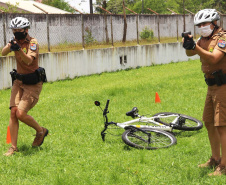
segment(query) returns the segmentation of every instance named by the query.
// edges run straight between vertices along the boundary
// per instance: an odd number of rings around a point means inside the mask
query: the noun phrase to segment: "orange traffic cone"
[[[11,142],[10,129],[8,125],[7,132],[6,143],[8,144],[12,143]]]
[[[159,96],[157,92],[156,91],[155,99],[155,103],[161,103],[160,97]]]

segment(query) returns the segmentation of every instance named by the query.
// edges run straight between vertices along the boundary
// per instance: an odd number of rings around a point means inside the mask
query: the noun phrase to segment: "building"
[[[27,13],[40,13],[57,14],[71,14],[71,13],[54,7],[44,4],[41,3],[41,0],[37,1],[27,0],[0,0],[0,7],[8,8],[11,5],[16,6],[18,12],[22,13],[26,12]]]

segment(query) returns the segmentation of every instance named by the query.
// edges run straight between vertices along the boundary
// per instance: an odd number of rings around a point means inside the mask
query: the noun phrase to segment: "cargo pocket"
[[[216,126],[225,126],[226,124],[226,102],[219,102],[217,105],[217,107],[218,111],[216,111],[218,114],[218,118],[217,116],[215,117],[219,119],[217,121],[219,122],[216,122]]]

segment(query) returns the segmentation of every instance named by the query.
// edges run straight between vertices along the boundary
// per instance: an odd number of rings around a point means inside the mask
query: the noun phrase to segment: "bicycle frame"
[[[105,141],[105,135],[106,135],[105,131],[107,130],[108,126],[113,124],[117,126],[126,130],[126,129],[130,129],[133,128],[141,131],[148,135],[148,136],[150,140],[150,134],[141,129],[148,128],[162,130],[172,132],[173,128],[173,126],[167,126],[153,120],[156,118],[161,118],[172,117],[172,115],[166,116],[165,116],[147,117],[138,115],[139,118],[132,120],[120,123],[112,122],[108,122],[108,119],[107,114],[104,115],[105,119],[105,127],[103,131],[101,132],[102,140]],[[135,125],[132,124],[137,123],[139,122],[140,123],[151,123],[156,125],[157,126],[143,125],[139,124]],[[172,124],[177,122],[179,117],[180,116],[177,116],[172,123]]]
[[[151,117],[141,116],[138,114],[136,114],[137,119],[135,119],[128,121],[120,123],[114,122],[108,122],[108,119],[107,114],[110,112],[108,111],[109,99],[106,104],[105,108],[103,111],[103,116],[105,120],[105,122],[104,120],[105,126],[101,133],[102,139],[104,142],[106,133],[104,132],[107,130],[108,126],[113,124],[121,128],[126,129],[130,129],[132,128],[137,129],[149,135],[148,133],[142,130],[142,129],[147,128],[155,129],[172,132],[173,128],[173,125],[177,123],[179,119],[179,116],[178,116],[172,121],[172,125],[168,126],[162,124],[154,120],[154,119],[159,118],[165,118],[174,116],[172,115],[168,115],[160,116],[162,115]],[[139,124],[135,125],[132,125],[136,123],[147,123],[145,124],[151,123],[155,125],[157,126],[143,125]],[[100,102],[96,102],[94,103],[98,106],[100,106]]]
[[[146,117],[140,116],[142,117],[132,120],[121,123],[116,123],[116,125],[120,127],[125,129],[128,126],[132,126],[138,128],[149,128],[162,130],[166,131],[170,131],[171,132],[173,128],[171,126],[167,126],[155,121],[154,120],[155,117]],[[135,123],[151,123],[155,125],[157,126],[143,125],[139,124],[135,125],[132,125]],[[164,117],[166,117],[165,115]]]
[[[131,126],[138,128],[148,128],[157,129],[161,130],[168,131],[172,132],[173,128],[172,126],[167,126],[153,120],[156,118],[161,118],[172,117],[172,115],[168,115],[170,116],[161,116],[153,117],[149,117],[139,116],[141,117],[133,120],[132,120],[120,123],[112,122],[108,122],[108,119],[106,115],[106,118],[105,125],[115,124],[117,126],[121,128],[127,129],[126,128],[126,127]],[[139,122],[140,123],[151,123],[156,125],[157,126],[143,125],[139,124],[135,125],[132,124],[137,123]],[[172,123],[177,121],[178,119],[177,120],[178,116]]]

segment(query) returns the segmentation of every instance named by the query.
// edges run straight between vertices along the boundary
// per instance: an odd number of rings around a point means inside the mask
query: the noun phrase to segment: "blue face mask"
[[[23,32],[15,32],[14,35],[17,40],[22,40],[26,38],[27,34],[25,31]]]

